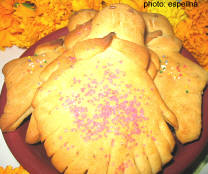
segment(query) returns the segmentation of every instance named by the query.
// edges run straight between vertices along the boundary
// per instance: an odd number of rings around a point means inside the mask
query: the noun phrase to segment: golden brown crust
[[[182,42],[177,38],[173,35],[168,35],[170,36],[158,36],[157,38],[153,39],[147,43],[147,47],[153,50],[154,52],[154,49],[158,49],[165,52],[170,51],[174,52],[178,52],[180,51],[182,46]]]
[[[105,8],[101,11],[93,18],[92,27],[92,31],[87,38],[89,39],[96,38],[102,38],[111,32],[115,32],[117,37],[123,39],[123,40],[127,40],[131,42],[139,44],[143,44],[144,42],[144,27],[145,25],[143,19],[138,13],[136,10],[127,5],[119,4],[114,4]]]
[[[149,33],[157,31],[162,31],[163,36],[169,35],[173,35],[174,34],[173,29],[171,25],[166,17],[160,14],[155,13],[139,12],[143,17],[145,22],[147,33]]]
[[[166,17],[160,14],[143,12],[138,12],[143,16],[146,27],[146,38],[147,42],[146,43],[147,47],[152,48],[156,48],[156,47],[163,50],[164,49],[171,49],[174,51],[175,51],[179,52],[182,46],[182,42],[177,38],[175,37],[172,26],[171,25]]]
[[[22,117],[26,111],[30,108],[33,95],[37,88],[38,88],[39,84],[38,73],[39,75],[40,69],[37,71],[33,72],[32,69],[28,69],[28,60],[31,60],[27,57],[23,58],[14,60],[5,65],[4,69],[3,67],[3,72],[5,76],[5,80],[7,91],[7,101],[4,109],[4,113],[1,115],[0,122],[0,126],[2,130],[3,131],[7,131],[11,130],[11,129],[8,128],[13,125],[17,125],[12,127],[12,129],[13,130],[17,129],[15,128],[23,121],[22,119],[19,123],[18,119]],[[41,58],[39,57],[33,56],[35,57],[29,57],[32,58]],[[32,75],[32,80],[28,80]],[[19,124],[15,124],[15,122],[17,123]],[[26,71],[29,70],[29,72]]]
[[[162,36],[162,31],[160,30],[156,30],[158,31],[148,32],[146,33],[145,42],[145,44],[147,44],[152,40],[158,37],[158,36]]]
[[[148,73],[151,77],[153,80],[156,76],[158,71],[159,71],[160,67],[159,57],[151,50],[149,48],[150,59],[149,64],[147,68],[148,69],[147,71]]]
[[[71,49],[77,42],[81,41],[87,37],[91,31],[91,21],[88,21],[88,22],[78,26],[78,27],[67,35],[64,41],[64,45],[67,49]]]
[[[76,60],[77,59],[73,56],[71,55],[73,54],[71,50],[67,50],[65,51],[53,61],[45,67],[45,69],[41,72],[40,76],[40,80],[43,82],[47,81],[49,78],[53,73],[54,72],[58,69],[62,69],[63,70],[70,67]]]
[[[58,38],[60,39],[57,39],[53,41],[48,42],[41,44],[36,47],[35,52],[34,54],[37,55],[41,55],[46,53],[55,51],[59,49],[63,49],[63,47],[64,39],[62,38]]]
[[[7,128],[6,129],[7,132],[13,131],[22,123],[25,118],[26,118],[32,113],[33,109],[31,106],[30,108],[29,108],[23,113],[21,117],[20,117],[12,124]]]
[[[93,18],[94,18],[97,13],[97,11],[92,9],[84,9],[82,10],[81,10],[77,12],[76,12],[69,18],[69,22],[67,28],[68,26],[68,31],[70,32],[77,28],[80,25],[82,25],[87,22]]]
[[[117,38],[115,38],[112,43],[112,48],[116,49],[121,52],[125,55],[127,56],[135,62],[139,67],[139,69],[141,69],[146,70],[149,62],[149,56],[150,56],[148,51],[145,46],[140,46],[132,42],[126,41],[128,40],[124,40]],[[139,59],[138,56],[138,55],[140,55]]]
[[[68,26],[70,33],[64,38],[64,43],[57,41],[40,45],[36,50],[36,55],[49,57],[48,63],[44,68],[35,71],[38,80],[41,80],[42,85],[34,90],[29,98],[33,98],[32,105],[34,109],[27,132],[26,143],[44,142],[45,149],[53,164],[59,172],[70,173],[97,173],[102,174],[109,173],[143,174],[158,173],[166,163],[172,159],[172,154],[175,144],[174,138],[166,122],[175,128],[177,136],[182,143],[198,137],[201,122],[199,118],[174,116],[175,111],[178,107],[178,103],[186,105],[188,99],[192,105],[194,99],[197,106],[201,105],[201,99],[199,93],[207,80],[207,74],[197,65],[186,59],[178,53],[181,47],[181,42],[173,34],[172,29],[166,18],[160,15],[140,13],[126,5],[114,4],[98,12],[85,10],[73,15]],[[161,76],[159,70],[163,63],[158,60],[165,54],[171,66],[186,65],[186,70],[180,71],[193,81],[190,98],[180,98],[180,102],[176,103],[181,94],[182,90],[177,89],[187,83],[182,82],[174,83],[173,79],[168,79],[168,74]],[[4,70],[7,86],[14,87],[13,81],[16,76],[14,68],[17,63],[25,64],[19,60],[6,66]],[[188,130],[190,121],[194,122],[195,129],[190,137]],[[12,128],[17,125],[13,120],[7,128]],[[17,77],[21,79],[22,84],[28,83],[28,79]],[[177,69],[171,72],[167,66],[167,72],[177,73]],[[177,108],[171,108],[172,100]],[[179,114],[186,111],[179,108]],[[16,117],[18,123],[22,117]],[[147,34],[145,40],[145,24]],[[50,56],[56,51],[55,57]],[[19,99],[22,95],[13,97]],[[198,106],[195,112],[200,112]],[[31,107],[31,102],[27,102]],[[23,57],[22,61],[26,61]]]
[[[31,115],[30,121],[28,126],[25,139],[26,143],[30,144],[34,144],[40,142],[40,133],[35,119],[33,115]]]
[[[40,73],[44,70],[45,67],[64,51],[64,48],[61,46],[62,42],[58,40],[46,43],[41,45],[36,48],[35,52],[36,56],[30,56],[16,59],[11,61],[5,65],[2,71],[5,77],[5,82],[7,90],[7,99],[6,104],[4,108],[4,111],[0,118],[0,127],[3,132],[15,130],[21,123],[25,118],[31,114],[31,109],[30,111],[32,100],[36,91],[42,82],[39,78]]]
[[[82,28],[83,32],[85,27],[91,26],[90,31],[81,36],[75,36],[72,34],[67,38],[69,46],[68,56],[75,56],[76,62],[71,66],[67,68],[63,68],[57,64],[57,60],[62,61],[60,57],[50,64],[45,72],[49,74],[46,78],[44,83],[37,92],[33,101],[33,105],[35,109],[34,113],[40,132],[40,137],[53,164],[59,172],[72,173],[70,172],[83,173],[87,171],[90,173],[115,173],[121,170],[122,166],[125,173],[156,173],[160,171],[163,165],[170,161],[172,157],[171,153],[173,149],[175,142],[170,130],[164,120],[168,121],[172,125],[177,129],[177,121],[175,117],[162,100],[152,80],[147,71],[151,59],[154,70],[157,70],[159,65],[157,56],[153,51],[149,51],[144,45],[144,22],[140,15],[128,6],[119,4],[116,4],[99,12],[93,20],[78,27],[70,33],[76,33]],[[134,122],[138,123],[140,131],[136,125],[126,123],[131,120],[131,108],[135,103],[130,104],[133,98],[138,105],[136,109],[142,107],[143,109],[135,111],[135,113],[143,113],[146,119]],[[126,31],[126,34],[122,31],[125,21],[130,24],[132,19],[135,24],[138,33],[142,33],[139,37]],[[115,113],[98,120],[99,114],[110,114],[110,110],[106,108],[101,109],[104,105],[117,107]],[[98,21],[105,29],[101,30],[101,26],[96,25]],[[125,103],[127,101],[129,109],[125,110]],[[105,134],[106,126],[110,128],[108,133]],[[90,138],[96,138],[97,135],[101,135],[94,141]],[[103,126],[95,126],[103,123],[107,124]],[[118,116],[121,122],[116,122]],[[142,132],[133,134],[136,130]],[[100,84],[95,87],[96,81]],[[69,38],[71,39],[73,43],[69,42]],[[126,21],[126,16],[130,18]],[[123,166],[128,163],[128,167]],[[107,14],[110,10],[111,15]],[[97,117],[94,113],[98,113]]]
[[[75,56],[77,60],[80,60],[89,59],[99,53],[104,51],[111,43],[115,35],[116,34],[112,32],[103,38],[100,38],[90,39],[78,42],[74,45],[73,50]]]
[[[202,68],[196,64],[181,55],[179,52],[182,46],[182,42],[177,38],[175,36],[171,25],[166,18],[159,14],[155,15],[156,14],[141,13],[144,19],[146,25],[147,31],[147,38],[148,42],[146,44],[148,48],[153,50],[159,56],[161,63],[160,70],[155,78],[155,83],[159,90],[162,97],[168,106],[175,114],[177,118],[179,125],[178,129],[176,131],[176,135],[181,143],[185,143],[190,142],[197,139],[200,135],[201,129],[201,95],[204,88],[208,80],[208,73]],[[158,34],[158,30],[163,34],[156,37],[153,37]]]

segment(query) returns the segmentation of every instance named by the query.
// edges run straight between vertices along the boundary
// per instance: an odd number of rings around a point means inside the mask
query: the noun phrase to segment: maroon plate
[[[6,142],[15,157],[23,167],[27,170],[32,174],[58,174],[57,170],[54,168],[50,162],[50,160],[47,156],[43,146],[44,145],[39,143],[34,145],[30,145],[25,143],[25,136],[27,128],[29,122],[29,118],[21,124],[21,125],[16,131],[3,134]],[[186,168],[190,166],[202,151],[205,147],[205,146],[208,141],[208,90],[205,90],[203,97],[203,105],[202,109],[203,117],[203,127],[200,139],[192,143],[187,144],[183,145],[177,142],[176,149],[174,153],[174,159],[168,164],[164,168],[162,173],[167,174],[179,174],[183,172]],[[67,34],[67,28],[64,28],[54,32],[51,34],[40,40],[26,51],[21,57],[26,56],[33,55],[35,49],[39,44],[56,39],[59,37]],[[1,94],[0,99],[0,114],[2,114],[4,106],[6,102],[6,88],[4,84]],[[182,49],[182,54],[189,59],[194,60],[190,53],[184,49]]]

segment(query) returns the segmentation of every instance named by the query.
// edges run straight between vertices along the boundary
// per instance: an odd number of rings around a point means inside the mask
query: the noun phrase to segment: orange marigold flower
[[[11,166],[7,166],[6,168],[0,167],[0,174],[29,174],[29,172],[27,172],[22,166],[16,167],[18,168],[14,168]]]
[[[198,3],[198,7],[186,8],[185,7],[186,14],[187,12],[188,17],[187,19],[179,23],[176,28],[176,36],[180,38],[183,41],[184,47],[188,49],[193,55],[199,63],[201,65],[206,69],[208,70],[208,2],[202,1]]]
[[[0,24],[0,41],[1,39],[0,45],[0,49],[1,49],[7,46],[12,46],[12,44],[11,40],[13,36],[12,35],[10,31],[10,30],[14,23],[16,23],[16,20],[14,16],[12,16],[13,11],[14,13],[13,6],[13,0],[1,0],[0,3],[0,19],[1,17]]]
[[[0,19],[1,17],[0,24],[0,31],[4,30],[10,27],[12,24],[14,20],[14,19],[11,15],[7,14],[0,14]]]
[[[71,14],[72,6],[71,1],[65,0],[32,0],[28,1],[20,0],[2,0],[0,5],[0,9],[5,9],[0,11],[0,17],[2,17],[0,23],[0,38],[4,39],[0,44],[0,48],[9,47],[13,45],[20,47],[28,47],[35,43],[36,41],[50,33],[56,30],[66,26],[68,23],[68,19]]]
[[[14,10],[13,9],[13,5],[14,1],[12,0],[1,0],[0,3],[0,10],[1,14],[11,14]]]
[[[36,16],[36,12],[33,8],[29,8],[23,5],[24,4],[20,4],[15,8],[15,12],[13,14],[18,17],[22,18],[35,17]]]
[[[172,7],[167,6],[168,3],[171,2],[173,2],[173,0],[152,0],[152,4],[154,2],[158,3],[156,2],[162,2],[160,3],[166,4],[166,6],[160,7],[162,6],[154,7],[149,7],[147,11],[153,13],[158,13],[164,15],[169,21],[173,27],[174,31],[176,26],[180,21],[182,21],[187,18],[187,16],[184,10],[180,7],[176,7],[172,6]]]

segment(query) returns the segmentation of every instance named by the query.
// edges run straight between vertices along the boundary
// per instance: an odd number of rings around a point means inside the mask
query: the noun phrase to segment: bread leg
[[[25,139],[26,143],[30,144],[34,144],[39,142],[40,140],[40,134],[37,123],[32,113],[30,120],[27,130]]]

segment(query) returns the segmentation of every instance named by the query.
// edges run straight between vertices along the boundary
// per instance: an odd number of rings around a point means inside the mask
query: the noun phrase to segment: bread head
[[[148,39],[149,35],[151,39],[146,41],[148,42],[146,43],[147,47],[152,48],[158,47],[161,49],[166,49],[166,50],[179,52],[182,46],[182,42],[177,38],[176,38],[174,34],[173,29],[170,23],[166,17],[160,14],[143,12],[140,12],[144,19],[146,29],[145,32],[145,37],[147,37]]]
[[[114,4],[107,7],[106,7],[95,16],[92,22],[92,25],[91,32],[87,38],[87,39],[94,38],[101,38],[105,36],[111,32],[115,32],[117,37],[121,39],[130,41],[134,43],[140,44],[144,45],[144,28],[145,24],[143,18],[138,13],[136,10],[127,5],[121,4]]]
[[[147,32],[153,32],[158,30],[162,31],[163,35],[172,35],[174,34],[173,29],[171,25],[166,17],[160,14],[156,13],[149,13],[145,12],[141,12],[139,13],[143,16],[145,23]]]
[[[76,12],[69,18],[69,22],[67,27],[69,32],[70,32],[77,28],[78,26],[83,24],[87,22],[93,18],[94,18],[97,13],[97,11],[92,9],[85,9],[81,10],[77,12]]]

